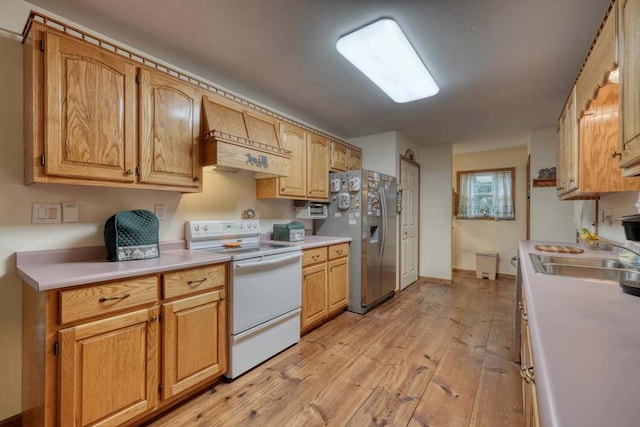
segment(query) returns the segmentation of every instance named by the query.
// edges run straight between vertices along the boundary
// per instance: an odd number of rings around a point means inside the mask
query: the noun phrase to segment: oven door
[[[265,256],[232,262],[230,293],[230,334],[235,335],[296,309],[301,308],[302,268],[302,255],[300,251],[281,254]]]

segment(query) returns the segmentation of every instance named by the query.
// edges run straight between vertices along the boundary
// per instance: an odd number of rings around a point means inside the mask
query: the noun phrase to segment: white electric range
[[[187,248],[194,250],[203,250],[221,253],[231,256],[229,279],[229,361],[228,378],[235,378],[300,340],[300,320],[302,285],[302,253],[299,246],[267,243],[261,243],[259,220],[207,220],[201,221],[187,221],[185,225]]]

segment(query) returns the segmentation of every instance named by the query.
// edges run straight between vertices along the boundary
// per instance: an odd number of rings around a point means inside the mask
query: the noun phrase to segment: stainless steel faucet
[[[594,247],[597,248],[609,249],[611,247],[617,247],[628,251],[634,254],[639,257],[640,257],[640,252],[618,243],[610,241],[605,242],[595,241],[594,243]]]

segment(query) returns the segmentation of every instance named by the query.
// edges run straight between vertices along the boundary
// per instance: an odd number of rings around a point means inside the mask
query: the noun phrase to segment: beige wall
[[[21,412],[21,283],[15,272],[15,252],[32,250],[103,245],[103,224],[115,211],[137,208],[153,210],[155,204],[165,204],[166,219],[160,223],[160,240],[184,239],[184,220],[239,218],[242,210],[253,208],[260,219],[291,218],[293,214],[292,201],[255,200],[255,182],[252,177],[240,174],[211,172],[211,168],[205,168],[202,194],[184,194],[162,191],[105,188],[47,184],[23,185],[22,104],[22,51],[20,42],[14,38],[0,35],[0,56],[3,62],[0,77],[0,311],[0,421]],[[75,201],[79,203],[80,223],[55,225],[32,225],[30,219],[32,202],[60,203],[64,201]]]
[[[447,144],[419,147],[418,160],[421,166],[420,199],[420,248],[419,261],[420,267],[419,276],[425,277],[451,280],[452,276],[451,252],[452,238],[451,230],[452,220],[451,214],[452,194],[451,176],[452,172],[452,146]]]
[[[509,274],[515,274],[515,270],[509,263],[509,258],[517,253],[518,242],[526,237],[526,177],[527,147],[524,145],[519,147],[457,155],[453,157],[452,181],[455,189],[456,184],[456,172],[460,170],[476,170],[511,167],[516,167],[515,198],[515,205],[516,221],[466,220],[458,220],[453,217],[453,239],[452,264],[455,269],[475,270],[475,252],[479,250],[491,250],[499,253],[498,273]]]

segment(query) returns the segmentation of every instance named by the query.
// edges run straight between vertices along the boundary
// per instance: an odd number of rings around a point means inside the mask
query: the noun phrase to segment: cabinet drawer
[[[349,254],[349,243],[341,243],[343,244],[338,244],[329,246],[328,253],[329,251],[329,258],[330,260],[341,257],[346,256]]]
[[[315,263],[325,262],[327,259],[327,246],[322,247],[304,250],[303,253],[303,267],[308,265],[317,264]]]
[[[157,300],[157,276],[146,276],[138,278],[61,291],[59,292],[60,312],[60,323],[64,324],[102,315],[145,304],[154,304]]]
[[[226,279],[226,264],[215,265],[169,273],[162,274],[163,294],[163,298],[172,298],[218,287],[224,286]]]

